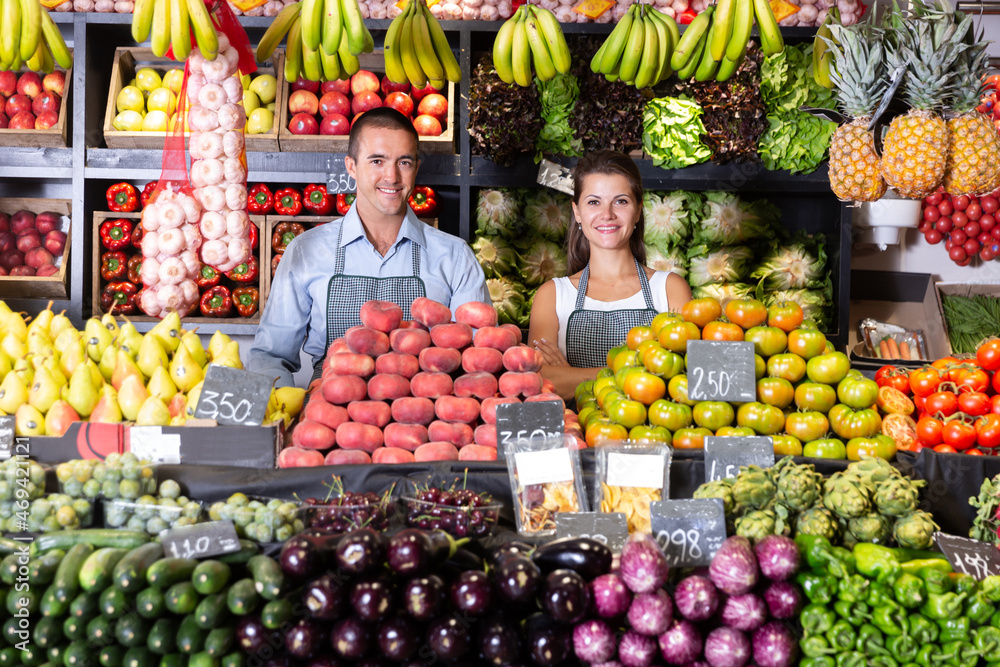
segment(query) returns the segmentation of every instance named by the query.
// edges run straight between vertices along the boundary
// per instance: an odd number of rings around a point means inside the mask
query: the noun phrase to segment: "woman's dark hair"
[[[638,168],[632,159],[623,153],[607,150],[601,150],[580,158],[573,172],[573,181],[574,187],[573,202],[579,205],[584,179],[591,174],[621,175],[628,181],[632,195],[639,208],[639,217],[629,241],[630,250],[639,263],[645,266],[646,256],[644,240],[643,186]],[[582,230],[575,220],[571,220],[567,243],[568,273],[572,275],[583,269],[589,261],[590,245]]]

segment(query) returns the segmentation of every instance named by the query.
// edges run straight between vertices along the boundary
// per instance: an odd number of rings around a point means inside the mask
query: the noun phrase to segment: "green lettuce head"
[[[536,287],[553,278],[565,276],[567,272],[567,256],[562,247],[552,242],[541,240],[531,245],[528,250],[521,255],[521,275],[526,285]]]
[[[692,288],[692,293],[694,298],[698,298],[711,297],[715,299],[724,307],[729,301],[749,298],[753,291],[753,287],[743,283],[712,283]]]
[[[481,236],[490,236],[499,235],[508,238],[514,238],[521,232],[520,209],[520,198],[516,191],[511,189],[484,189],[479,192],[477,211],[477,224],[476,235]]]
[[[822,235],[813,239],[802,237],[791,243],[775,247],[765,255],[759,267],[751,274],[754,279],[763,280],[763,289],[769,291],[807,289],[822,289],[828,277],[826,271],[827,260]]]
[[[726,246],[712,252],[707,245],[699,245],[690,249],[687,256],[689,261],[688,267],[689,271],[687,278],[689,283],[692,287],[714,283],[734,283],[739,282],[745,278],[749,272],[753,256],[752,250],[744,246]]]
[[[571,200],[568,196],[545,189],[540,188],[525,197],[524,215],[527,226],[527,230],[533,238],[539,238],[561,243],[565,240],[572,213]]]
[[[472,246],[477,258],[487,277],[498,277],[510,274],[514,271],[518,261],[518,256],[515,250],[509,246],[506,240],[498,236],[479,236]]]
[[[646,266],[658,271],[672,271],[685,278],[688,274],[687,261],[681,248],[674,248],[664,251],[660,250],[659,246],[646,245]]]
[[[696,194],[680,191],[673,192],[645,192],[643,199],[644,221],[645,226],[644,237],[645,244],[664,249],[681,244],[690,234],[690,227],[695,211],[700,211],[702,204],[700,197]]]
[[[715,246],[724,245],[737,245],[747,241],[767,236],[774,232],[781,212],[773,205],[764,200],[760,200],[752,202],[742,201],[734,194],[718,191],[707,192],[702,221],[693,226],[693,242]]]

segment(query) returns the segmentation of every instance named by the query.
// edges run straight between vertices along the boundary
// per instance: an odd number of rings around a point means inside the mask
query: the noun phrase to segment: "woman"
[[[629,330],[635,326],[649,325],[656,313],[678,309],[693,297],[685,280],[672,272],[654,271],[645,267],[643,191],[639,170],[629,156],[613,151],[600,151],[580,159],[574,171],[573,219],[568,236],[568,263],[570,276],[549,281],[540,287],[534,298],[530,319],[529,340],[544,356],[542,375],[550,380],[564,399],[572,399],[578,383],[595,378],[598,371],[605,366],[608,351],[623,342]]]

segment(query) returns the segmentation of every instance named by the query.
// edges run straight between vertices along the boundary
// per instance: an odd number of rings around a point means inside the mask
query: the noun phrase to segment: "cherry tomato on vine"
[[[994,448],[1000,445],[1000,415],[996,414],[987,414],[976,420],[975,425],[977,436],[977,442],[980,447]]]
[[[958,406],[961,411],[971,416],[975,417],[985,415],[991,411],[991,403],[990,399],[985,393],[978,391],[965,391],[958,394]]]
[[[918,441],[922,446],[929,447],[934,447],[942,442],[942,436],[943,422],[939,419],[926,415],[917,420],[916,431]]]
[[[984,392],[990,387],[990,377],[988,373],[982,369],[977,367],[961,367],[963,368],[953,369],[949,374],[949,379],[957,385],[959,389],[966,387],[977,392]]]
[[[980,450],[975,448],[971,448],[962,452],[966,455],[977,456],[985,456],[984,452]]]
[[[874,376],[875,381],[880,387],[887,386],[893,387],[907,395],[912,394],[909,384],[909,372],[891,365],[887,365],[879,369]]]
[[[938,391],[926,397],[924,409],[927,413],[934,415],[950,416],[958,411],[958,399],[954,392],[950,391]]]
[[[960,451],[966,450],[976,444],[977,434],[975,426],[973,424],[957,419],[946,421],[942,428],[942,439],[943,443],[951,446]]]
[[[936,392],[942,381],[941,376],[937,368],[932,367],[924,367],[914,371],[910,374],[909,381],[910,389],[915,396],[919,396],[926,397]]]
[[[940,444],[932,448],[934,452],[941,453],[959,453],[956,449],[950,445],[944,444]]]

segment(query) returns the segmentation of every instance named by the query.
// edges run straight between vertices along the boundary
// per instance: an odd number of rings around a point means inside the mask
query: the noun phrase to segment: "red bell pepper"
[[[141,275],[141,269],[143,261],[143,256],[140,254],[129,257],[127,264],[127,275],[129,281],[138,284],[142,284]]]
[[[290,242],[305,231],[303,225],[296,223],[286,223],[276,224],[272,238],[272,251],[279,254],[284,252]]]
[[[432,188],[425,186],[416,186],[408,201],[409,206],[418,217],[427,218],[433,217],[436,213],[438,209],[437,195]]]
[[[306,186],[304,193],[304,208],[313,215],[322,216],[329,215],[334,209],[335,198],[327,193],[326,186],[319,184],[311,184]]]
[[[336,210],[338,215],[346,215],[351,206],[354,202],[356,198],[356,193],[347,193],[345,194],[338,194],[336,198]]]
[[[237,312],[242,317],[251,317],[257,312],[259,304],[259,289],[252,287],[240,287],[233,290],[232,295]]]
[[[113,312],[117,314],[127,315],[135,313],[137,308],[137,302],[138,288],[136,284],[124,281],[109,283],[101,293],[101,307],[103,312]]]
[[[284,254],[275,254],[271,261],[271,277],[273,278],[275,274],[277,268]]]
[[[207,317],[226,317],[231,315],[233,303],[232,297],[228,288],[222,285],[218,285],[211,288],[203,294],[200,300],[200,310],[203,315]]]
[[[133,228],[132,221],[125,219],[118,219],[114,220],[106,220],[101,226],[99,231],[102,244],[106,249],[114,251],[123,249],[129,245]]]
[[[258,183],[251,187],[248,194],[248,207],[249,213],[262,215],[274,212],[274,196],[268,187],[263,183]]]
[[[215,268],[204,264],[203,264],[196,279],[196,283],[199,289],[203,290],[207,288],[213,287],[219,284],[222,276]]]
[[[686,8],[681,14],[677,22],[682,25],[688,25],[697,17],[698,13],[694,10],[690,8]]]
[[[148,204],[154,191],[158,185],[158,181],[152,181],[146,184],[140,194],[140,199],[142,208],[145,208]]]
[[[256,249],[259,244],[259,231],[257,225],[251,222],[249,229],[249,237],[251,249]]]
[[[144,232],[143,228],[140,223],[140,225],[135,225],[131,233],[130,240],[131,245],[135,248],[141,251],[141,245]]]
[[[103,254],[101,258],[101,276],[104,281],[109,282],[114,282],[122,280],[127,276],[128,270],[127,258],[124,252],[120,251],[111,251]]]
[[[277,215],[294,216],[301,214],[303,207],[302,192],[296,189],[288,187],[277,191],[274,195],[274,210]]]
[[[129,183],[125,182],[120,182],[109,187],[106,193],[106,199],[110,211],[115,212],[133,212],[137,210],[139,206],[139,201],[137,189]]]
[[[252,256],[247,261],[241,264],[230,271],[225,273],[226,277],[238,283],[249,283],[257,280],[259,273],[259,265],[257,259]]]

